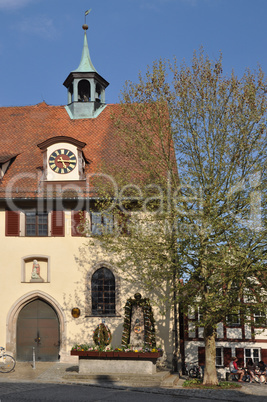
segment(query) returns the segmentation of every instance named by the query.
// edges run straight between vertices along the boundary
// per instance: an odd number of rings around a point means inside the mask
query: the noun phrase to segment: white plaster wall
[[[195,326],[194,322],[190,322],[189,320],[188,325],[188,335],[191,339],[192,338],[196,337],[196,333]]]
[[[224,323],[219,323],[217,327],[217,338],[222,338],[224,337],[223,324]]]
[[[227,338],[238,339],[242,339],[242,329],[240,328],[226,328],[226,336]]]
[[[198,334],[199,338],[203,338],[204,334],[204,328],[203,327],[199,327],[198,330]]]
[[[186,341],[185,344],[185,360],[187,364],[188,364],[199,361],[198,360],[198,347],[204,347],[204,342],[198,341]]]
[[[252,334],[251,332],[251,328],[250,325],[245,325],[244,330],[245,328],[245,338],[250,339]]]
[[[1,305],[0,316],[0,345],[6,346],[7,341],[12,347],[12,339],[10,339],[10,328],[7,328],[7,322],[15,306],[19,306],[18,300],[31,293],[48,295],[55,301],[61,310],[64,317],[64,344],[61,351],[62,361],[71,361],[69,354],[71,347],[76,343],[88,342],[93,343],[92,338],[93,332],[97,325],[102,322],[102,317],[85,317],[86,305],[86,280],[89,270],[93,271],[94,266],[102,261],[109,262],[110,258],[98,247],[88,246],[86,238],[72,237],[70,227],[67,222],[71,214],[66,212],[65,237],[5,237],[5,211],[0,211],[0,227],[1,259],[0,263],[1,277],[1,284],[0,301]],[[37,255],[50,256],[50,282],[36,283],[21,283],[21,261],[24,256]],[[113,336],[112,345],[117,347],[121,344],[124,316],[124,306],[127,298],[133,297],[135,292],[140,290],[139,285],[135,287],[123,278],[119,272],[120,281],[119,315],[115,317],[105,317],[106,323],[109,327]],[[153,309],[156,321],[157,345],[161,344],[170,362],[172,358],[173,342],[173,325],[172,314],[169,310],[165,315],[161,315],[155,306]],[[73,307],[79,307],[81,311],[80,318],[74,319],[70,313]],[[143,297],[151,297],[148,295],[141,291]],[[41,264],[41,276],[45,267]],[[29,275],[30,267],[27,267],[27,279]],[[14,351],[17,345],[13,345]],[[72,360],[77,361],[75,356]]]
[[[255,340],[266,340],[267,343],[267,330],[265,329],[266,330],[260,329],[256,330],[255,331]]]

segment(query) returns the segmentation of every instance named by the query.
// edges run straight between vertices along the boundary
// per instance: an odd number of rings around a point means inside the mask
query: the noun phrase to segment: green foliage
[[[267,140],[266,130],[267,88],[265,76],[260,68],[254,72],[247,70],[240,79],[233,73],[228,76],[223,74],[222,55],[215,61],[209,59],[201,49],[199,54],[195,53],[190,66],[162,60],[156,61],[144,76],[140,75],[138,84],[127,82],[122,95],[122,103],[114,119],[118,141],[117,157],[125,168],[117,169],[113,166],[102,166],[102,172],[113,175],[118,191],[112,196],[101,183],[98,188],[102,190],[102,200],[109,198],[117,223],[122,212],[130,218],[128,234],[124,235],[118,230],[115,237],[102,235],[101,243],[114,259],[114,263],[126,274],[129,281],[139,285],[152,294],[162,308],[176,307],[178,302],[186,314],[189,306],[197,311],[201,308],[201,318],[197,325],[204,326],[204,336],[215,351],[215,331],[218,324],[229,314],[240,314],[242,322],[251,321],[254,311],[264,311],[267,306],[266,290],[267,270],[266,258],[267,246],[266,220],[267,216],[266,158]],[[212,382],[218,383],[214,361]],[[206,357],[212,351],[206,346]]]
[[[154,318],[152,308],[151,308],[149,299],[141,297],[141,294],[139,298],[134,298],[136,299],[129,298],[126,303],[124,308],[125,312],[125,316],[124,320],[122,338],[122,345],[126,347],[130,341],[131,320],[132,310],[133,306],[138,306],[142,308],[144,317],[144,333],[145,331],[144,346],[153,348],[156,347],[155,335]]]
[[[161,347],[153,347],[151,348],[146,345],[144,345],[140,347],[132,347],[128,345],[122,345],[118,347],[113,348],[112,346],[98,345],[95,344],[93,345],[87,343],[85,344],[76,344],[72,347],[71,351],[84,352],[92,352],[122,352],[129,353],[127,352],[144,353],[163,353],[163,351]]]
[[[241,388],[241,385],[237,383],[227,382],[219,382],[218,385],[211,385],[213,384],[208,385],[204,385],[201,379],[191,379],[191,380],[187,380],[183,383],[183,387],[186,388],[190,388],[209,389],[228,389]]]

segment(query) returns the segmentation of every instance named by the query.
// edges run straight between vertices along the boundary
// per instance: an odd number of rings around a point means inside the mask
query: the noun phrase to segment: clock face
[[[56,150],[50,155],[49,160],[49,165],[51,169],[55,172],[59,174],[64,174],[69,173],[74,170],[77,164],[77,160],[76,157],[73,152],[67,149],[60,149]]]

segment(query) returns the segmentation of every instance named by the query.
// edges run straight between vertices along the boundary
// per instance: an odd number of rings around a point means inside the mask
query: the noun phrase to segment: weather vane
[[[85,25],[86,23],[86,16],[90,13],[91,9],[90,9],[86,11],[85,12]]]

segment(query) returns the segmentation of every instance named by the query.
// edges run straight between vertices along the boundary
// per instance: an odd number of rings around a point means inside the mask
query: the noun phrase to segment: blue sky
[[[232,69],[240,76],[246,68],[255,69],[259,63],[267,75],[267,0],[72,0],[0,0],[0,71],[1,77],[0,106],[32,105],[44,101],[49,104],[64,105],[67,101],[67,90],[62,84],[70,72],[78,67],[82,53],[84,13],[87,9],[93,9],[87,18],[88,27],[88,40],[92,62],[98,71],[110,84],[106,91],[106,103],[116,103],[125,80],[137,81],[139,71],[145,72],[147,65],[151,65],[154,59],[176,57],[178,61],[190,63],[194,51],[203,46],[205,51],[211,58],[217,59],[221,50],[223,55],[224,73],[229,74]]]

